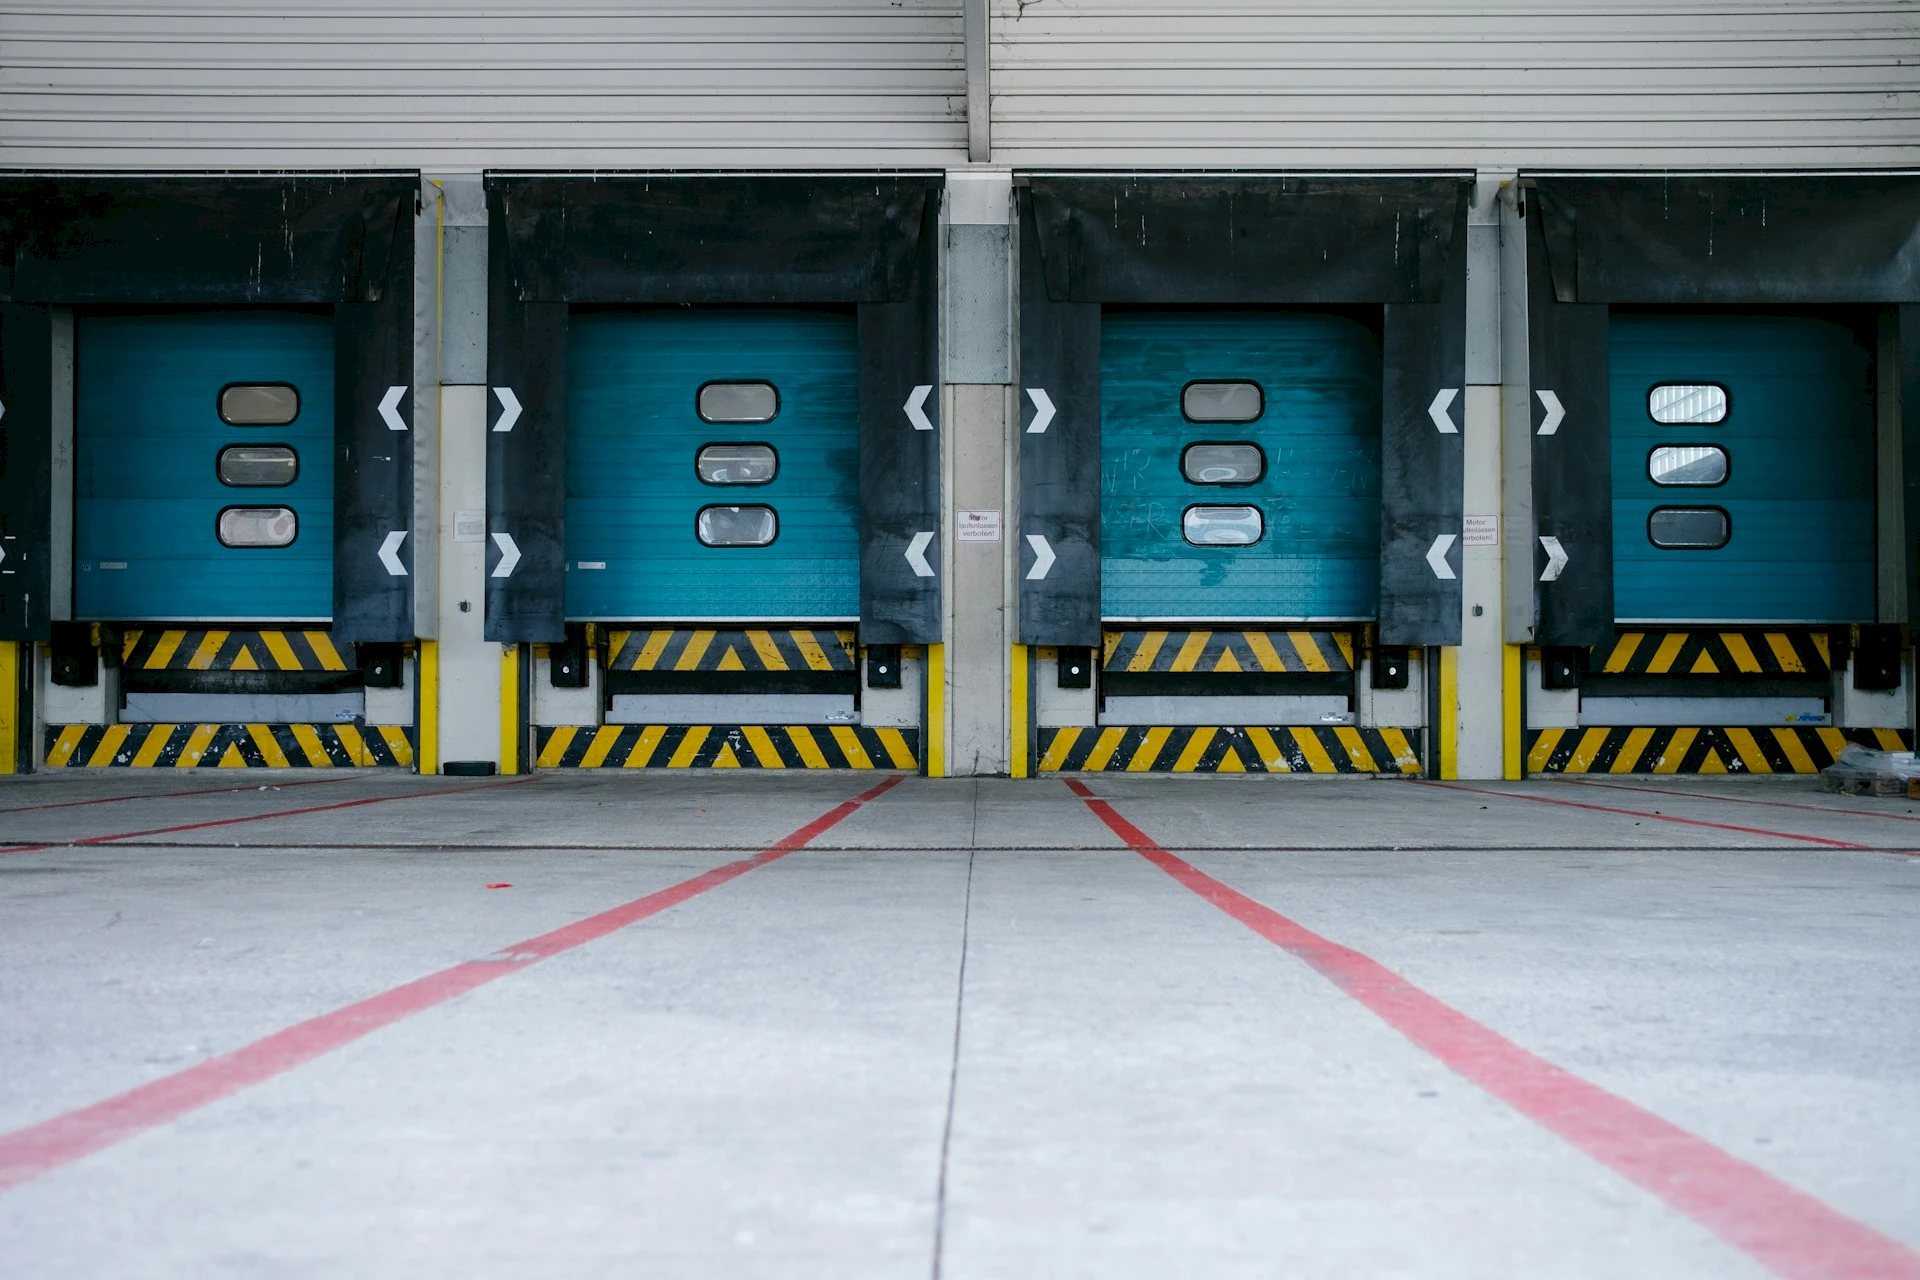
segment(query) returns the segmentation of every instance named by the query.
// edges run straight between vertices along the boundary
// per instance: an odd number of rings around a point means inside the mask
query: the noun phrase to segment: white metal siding
[[[938,164],[965,156],[965,82],[960,0],[472,0],[347,0],[335,4],[265,0],[0,0],[0,165],[71,168],[232,167],[713,167]]]
[[[1256,0],[993,0],[991,97],[994,159],[1015,164],[1355,168],[1879,166],[1920,164],[1920,4],[1913,0],[1695,0],[1691,3],[1597,0],[1587,4],[1354,0],[1338,4]]]

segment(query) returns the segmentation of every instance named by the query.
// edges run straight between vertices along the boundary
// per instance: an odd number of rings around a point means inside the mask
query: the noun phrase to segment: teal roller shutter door
[[[859,461],[857,328],[852,314],[804,310],[674,310],[576,313],[570,320],[567,361],[566,613],[569,618],[616,620],[835,620],[857,618],[859,607]],[[713,381],[765,381],[778,388],[779,412],[770,423],[724,425],[704,422],[695,411],[700,387]],[[723,548],[703,546],[695,534],[698,512],[713,505],[764,504],[778,512],[778,537],[770,546]],[[765,485],[715,486],[696,477],[696,456],[704,443],[769,443],[778,453],[778,476]]]
[[[1102,613],[1108,619],[1368,619],[1377,615],[1380,544],[1381,357],[1377,335],[1355,320],[1328,314],[1248,311],[1182,312],[1107,312],[1102,323]],[[1229,487],[1188,483],[1181,471],[1184,446],[1206,440],[1256,443],[1266,455],[1266,475],[1254,485]],[[1182,389],[1194,380],[1251,380],[1262,385],[1266,407],[1257,421],[1241,424],[1187,422],[1181,410]],[[1252,504],[1263,513],[1265,535],[1251,547],[1191,546],[1182,535],[1182,513],[1194,504]]]
[[[234,311],[159,315],[81,316],[76,327],[76,617],[97,620],[325,620],[331,615],[333,566],[334,327],[331,316],[296,312]],[[220,449],[233,443],[293,446],[300,460],[297,480],[285,487],[228,487],[215,471]],[[300,393],[298,416],[287,426],[232,426],[222,421],[218,406],[221,389],[231,383],[289,383]],[[287,548],[223,547],[215,533],[219,514],[227,506],[287,506],[298,514],[298,538]]]
[[[1826,319],[1775,315],[1614,314],[1610,323],[1610,400],[1616,615],[1621,621],[1847,622],[1874,619],[1875,511],[1875,425],[1871,356],[1847,326]],[[1714,506],[1728,512],[1732,536],[1719,550],[1662,550],[1648,538],[1648,516],[1661,506]],[[1658,445],[1716,445],[1726,450],[1731,466],[1725,483],[1714,487],[1658,486],[1648,477],[1648,453]],[[1722,385],[1729,393],[1728,415],[1718,424],[1660,424],[1648,413],[1648,391],[1662,383]]]

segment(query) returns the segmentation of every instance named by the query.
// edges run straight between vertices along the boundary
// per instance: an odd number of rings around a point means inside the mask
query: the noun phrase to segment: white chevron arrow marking
[[[1441,388],[1429,405],[1428,414],[1441,434],[1458,434],[1458,429],[1450,417],[1449,408],[1458,394],[1458,388]]]
[[[504,532],[494,532],[491,536],[502,554],[501,559],[492,571],[490,577],[502,579],[510,577],[521,558],[521,553],[512,537]]]
[[[4,419],[5,413],[5,407],[4,402],[0,402],[0,419]]]
[[[1565,416],[1565,409],[1554,391],[1548,390],[1537,390],[1536,394],[1545,411],[1545,415],[1537,432],[1540,436],[1554,435]]]
[[[7,552],[4,545],[0,545],[0,563],[3,563],[7,557]]]
[[[1569,558],[1560,541],[1556,536],[1539,536],[1539,541],[1549,557],[1549,562],[1538,579],[1543,582],[1552,582],[1558,579]]]
[[[924,410],[924,406],[933,388],[930,384],[916,386],[905,403],[903,410],[916,431],[931,431],[933,427]]]
[[[1437,579],[1453,581],[1457,576],[1446,558],[1458,536],[1453,534],[1443,534],[1436,537],[1425,557]]]
[[[935,577],[933,568],[924,553],[935,535],[930,531],[920,531],[913,535],[904,554],[917,577]]]
[[[1045,579],[1056,559],[1055,553],[1044,536],[1036,534],[1028,534],[1025,538],[1035,555],[1035,560],[1025,576],[1026,580],[1036,581]]]
[[[378,553],[378,557],[391,576],[408,576],[408,571],[398,557],[398,553],[408,535],[407,530],[396,530],[388,533]]]
[[[1036,411],[1035,416],[1025,430],[1030,434],[1044,434],[1056,414],[1056,409],[1047,392],[1039,388],[1029,388],[1026,392]]]
[[[491,430],[495,432],[511,432],[523,409],[515,394],[509,387],[494,387],[493,391],[502,408],[502,413]]]
[[[409,389],[403,385],[390,387],[378,405],[380,415],[392,431],[407,431],[408,426],[398,413],[398,404]]]

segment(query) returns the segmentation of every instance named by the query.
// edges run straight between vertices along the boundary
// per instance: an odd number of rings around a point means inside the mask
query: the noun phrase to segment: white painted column
[[[1009,687],[1014,610],[1009,531],[1018,527],[1013,505],[1012,429],[1011,176],[1007,170],[950,170],[943,224],[941,289],[943,400],[942,434],[944,595],[946,772],[952,776],[1008,773],[1010,766]]]
[[[1453,720],[1454,753],[1448,775],[1464,779],[1496,779],[1503,776],[1507,689],[1501,521],[1502,504],[1502,380],[1499,176],[1481,175],[1469,215],[1468,244],[1466,393],[1463,418],[1465,522],[1462,557],[1462,643],[1456,655],[1451,704],[1439,710]]]
[[[500,763],[501,755],[501,646],[484,640],[486,536],[486,468],[489,395],[487,384],[487,231],[484,193],[478,175],[440,177],[436,309],[439,397],[428,485],[417,504],[421,520],[433,529],[435,595],[428,616],[435,639],[421,643],[432,654],[430,675],[423,680],[422,701],[432,701],[436,770],[448,761]]]

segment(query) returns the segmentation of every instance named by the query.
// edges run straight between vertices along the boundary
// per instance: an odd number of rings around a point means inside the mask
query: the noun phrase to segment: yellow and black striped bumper
[[[917,770],[919,766],[919,729],[836,725],[789,726],[771,725],[722,726],[614,725],[600,727],[536,726],[536,765],[541,768],[709,768]]]
[[[322,630],[127,630],[122,639],[122,663],[127,670],[141,672],[217,671],[344,672],[349,669],[327,632]]]
[[[412,767],[415,758],[412,727],[323,723],[255,724],[188,724],[47,725],[45,764],[55,768],[149,767],[164,768],[253,768]]]
[[[1825,631],[1800,629],[1791,631],[1743,628],[1718,630],[1622,631],[1610,648],[1595,648],[1591,670],[1605,675],[1768,676],[1813,680],[1826,679],[1831,669],[1829,637]]]
[[[1906,750],[1913,744],[1910,731],[1893,729],[1842,729],[1818,727],[1612,727],[1534,729],[1527,734],[1527,769],[1529,773],[1696,774],[1744,773],[1765,774],[1813,774],[1827,767],[1849,743],[1880,750]]]
[[[1141,630],[1105,632],[1103,670],[1130,674],[1249,673],[1280,674],[1323,674],[1353,671],[1353,637],[1349,632],[1292,630]]]
[[[855,634],[852,630],[766,629],[709,630],[705,629],[638,629],[613,631],[608,634],[609,670],[618,672],[854,672]]]
[[[1040,728],[1040,772],[1088,772],[1111,771],[1197,773],[1418,773],[1420,769],[1420,729],[1305,726],[1283,727],[1112,726]]]

